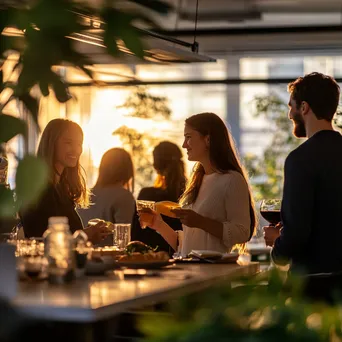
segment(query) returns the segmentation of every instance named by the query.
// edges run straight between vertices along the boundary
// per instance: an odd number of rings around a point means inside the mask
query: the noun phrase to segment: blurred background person
[[[97,182],[92,190],[91,201],[90,208],[78,210],[84,224],[93,218],[97,218],[114,223],[131,223],[135,208],[135,200],[133,196],[134,186],[134,172],[133,163],[130,154],[122,148],[113,148],[105,152],[101,160]],[[112,245],[114,243],[109,236],[102,244]]]
[[[83,137],[83,132],[80,126],[72,121],[64,119],[54,119],[48,123],[42,134],[37,153],[38,157],[45,161],[50,171],[50,180],[45,190],[37,202],[24,210],[20,214],[21,220],[26,237],[41,237],[48,227],[48,218],[54,216],[64,216],[68,218],[71,233],[83,228],[82,221],[77,212],[75,207],[87,207],[89,203],[89,193],[87,189],[85,180],[79,160],[82,153]],[[101,221],[92,226],[87,226],[83,229],[87,234],[90,241],[94,243],[100,242],[104,237],[108,235],[106,223]]]
[[[153,152],[153,166],[157,173],[157,177],[154,186],[143,188],[138,195],[138,199],[158,202],[161,201],[168,201],[177,202],[185,189],[186,182],[185,171],[182,153],[180,149],[176,144],[167,141],[163,141],[156,146]],[[158,250],[166,251],[172,255],[174,251],[166,241],[156,231],[149,228],[141,229],[138,214],[134,215],[132,227],[132,240],[139,240],[149,245],[154,248],[158,247]],[[179,219],[169,217],[162,215],[163,219],[174,231],[182,230],[182,225]]]

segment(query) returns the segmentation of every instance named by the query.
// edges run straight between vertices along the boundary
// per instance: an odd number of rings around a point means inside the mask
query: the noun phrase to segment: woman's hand
[[[89,221],[88,225],[84,230],[84,231],[87,235],[89,240],[90,241],[94,244],[98,244],[99,243],[107,237],[110,233],[107,223],[104,221],[99,219],[96,219]]]
[[[160,230],[163,222],[163,220],[160,214],[153,210],[148,208],[144,208],[144,209],[138,211],[139,219],[141,227],[144,228],[148,227],[158,231]]]
[[[200,215],[194,211],[189,209],[173,209],[172,212],[176,214],[176,216],[180,219],[181,223],[189,227],[192,227],[201,228],[203,221],[204,217]]]

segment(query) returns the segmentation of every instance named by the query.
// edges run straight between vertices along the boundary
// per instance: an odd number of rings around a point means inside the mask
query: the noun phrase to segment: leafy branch
[[[70,0],[22,0],[13,1],[7,0],[0,3],[0,153],[4,153],[6,143],[18,135],[27,136],[27,125],[25,121],[7,114],[8,106],[13,102],[27,110],[38,127],[39,104],[41,96],[48,96],[52,93],[60,103],[66,102],[72,97],[69,91],[69,86],[62,74],[60,67],[69,66],[79,69],[86,75],[95,82],[91,71],[88,67],[93,63],[86,54],[77,49],[75,42],[76,37],[87,35],[95,28],[99,34],[100,40],[108,54],[116,57],[126,52],[142,58],[144,54],[144,46],[139,32],[135,26],[143,24],[152,27],[158,26],[151,16],[151,11],[166,14],[172,7],[164,1],[154,0],[128,0],[125,2],[131,6],[122,6],[123,2],[118,0],[104,0],[101,5],[95,8]],[[48,180],[48,172],[45,163],[32,156],[28,156],[19,162],[16,178],[16,203],[14,203],[14,192],[4,187],[0,187],[0,216],[11,216],[22,207],[30,204],[36,199]],[[5,76],[5,72],[11,68],[9,75]],[[17,62],[12,67],[13,59]]]

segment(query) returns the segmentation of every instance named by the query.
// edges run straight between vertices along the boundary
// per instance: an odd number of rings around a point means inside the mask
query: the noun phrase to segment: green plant
[[[157,138],[147,132],[142,133],[135,129],[124,126],[122,126],[113,132],[114,135],[118,135],[126,148],[131,152],[137,175],[136,180],[138,187],[140,188],[150,184],[153,176],[153,162],[151,153],[151,149],[159,142],[159,138]],[[118,108],[126,108],[129,112],[129,116],[141,119],[162,119],[169,120],[171,115],[171,111],[168,106],[167,98],[153,95],[149,93],[147,87],[137,87],[128,97],[124,104]]]
[[[84,34],[95,27],[102,32],[102,38],[108,53],[114,56],[121,54],[121,50],[127,49],[138,57],[143,57],[144,53],[142,40],[139,32],[135,28],[136,23],[143,23],[151,26],[156,24],[144,8],[166,14],[171,7],[165,2],[157,0],[130,0],[126,2],[137,6],[120,7],[121,2],[117,0],[105,1],[98,8],[93,8],[82,3],[69,0],[28,0],[26,1],[5,1],[0,4],[0,146],[0,153],[6,153],[6,143],[16,135],[27,135],[27,126],[25,121],[10,115],[9,106],[12,102],[22,105],[29,113],[38,127],[39,100],[40,96],[47,96],[52,92],[59,102],[67,102],[71,97],[68,85],[63,78],[58,67],[66,65],[78,68],[92,79],[92,72],[86,67],[92,64],[86,55],[78,51],[73,43],[74,34]],[[21,207],[30,203],[35,200],[44,187],[48,178],[47,169],[43,162],[32,156],[28,156],[19,162],[18,171],[16,177],[16,205],[13,200],[14,192],[1,186],[0,191],[0,216],[11,216]],[[5,69],[10,69],[10,73],[6,76]]]
[[[151,317],[150,315],[143,317],[140,323],[141,331],[146,335],[146,341],[170,342],[175,341],[189,342],[224,341],[251,341],[255,342],[280,341],[326,341],[337,340],[342,337],[340,307],[310,302],[304,299],[301,292],[301,280],[293,279],[291,292],[283,290],[283,277],[277,270],[273,270],[269,276],[267,287],[264,278],[246,278],[239,281],[237,287],[231,287],[225,283],[205,291],[180,298],[170,304],[168,314],[164,315],[157,313]]]
[[[292,132],[293,128],[293,124],[288,118],[288,105],[277,96],[272,94],[267,96],[257,96],[252,102],[254,109],[254,114],[256,117],[263,116],[268,122],[271,129],[274,133],[270,142],[265,149],[261,157],[253,155],[245,155],[244,160],[245,165],[252,179],[252,186],[256,202],[262,199],[282,198],[283,176],[283,169],[285,160],[289,153],[300,145],[304,141],[295,137]],[[339,109],[335,116],[334,121],[335,129],[342,129],[342,114]]]
[[[269,122],[269,125],[274,133],[270,142],[263,152],[261,157],[247,154],[244,158],[245,165],[252,179],[252,187],[254,191],[255,200],[259,201],[264,198],[282,198],[283,174],[283,170],[284,162],[289,152],[299,146],[302,141],[294,137],[292,133],[293,126],[291,122],[288,118],[288,108],[286,103],[281,100],[277,95],[269,95],[267,96],[257,96],[252,102],[254,109],[254,113],[255,117],[262,116]]]

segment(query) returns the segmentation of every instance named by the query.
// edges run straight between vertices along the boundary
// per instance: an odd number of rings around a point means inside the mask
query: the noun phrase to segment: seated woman
[[[79,161],[80,156],[82,152],[83,134],[81,127],[74,122],[63,119],[56,119],[49,122],[42,134],[38,149],[37,155],[46,162],[50,170],[50,180],[45,190],[36,203],[20,213],[21,220],[26,237],[41,237],[48,226],[48,218],[54,216],[64,216],[68,218],[70,229],[72,233],[79,229],[83,229],[82,221],[76,211],[76,207],[86,207],[89,202],[89,197],[85,181]],[[108,235],[105,222],[101,221],[95,225],[83,228],[91,242],[97,243]]]
[[[140,211],[140,220],[143,225],[149,222],[149,226],[159,232],[172,248],[180,251],[183,256],[187,255],[193,250],[211,250],[221,252],[229,252],[233,246],[238,244],[243,245],[252,237],[256,222],[256,218],[252,199],[249,189],[247,178],[239,161],[229,133],[223,121],[216,115],[212,113],[203,113],[192,116],[185,121],[184,138],[183,148],[187,150],[188,160],[197,162],[190,180],[180,200],[183,209],[175,209],[174,213],[179,217],[183,225],[183,232],[179,234],[163,221],[160,215],[151,210]]]
[[[92,203],[88,209],[80,209],[79,213],[84,223],[95,217],[107,221],[114,223],[131,223],[135,208],[135,200],[132,194],[134,183],[134,175],[132,159],[128,152],[121,148],[113,148],[104,153],[99,168],[99,173],[97,181],[92,191],[91,202]],[[102,243],[107,244],[113,244],[114,241],[107,239]]]
[[[138,199],[158,202],[161,201],[168,201],[177,202],[185,188],[186,179],[184,169],[184,163],[182,159],[182,154],[180,149],[177,145],[167,141],[164,141],[157,145],[153,151],[154,167],[157,173],[157,177],[155,182],[154,187],[143,188],[139,194]],[[141,229],[138,215],[136,214],[133,219],[132,228],[132,240],[139,240],[154,248],[158,247],[158,250],[165,251],[172,255],[174,251],[161,235],[149,228]],[[162,215],[163,220],[175,231],[182,230],[182,225],[179,219],[172,218]]]

